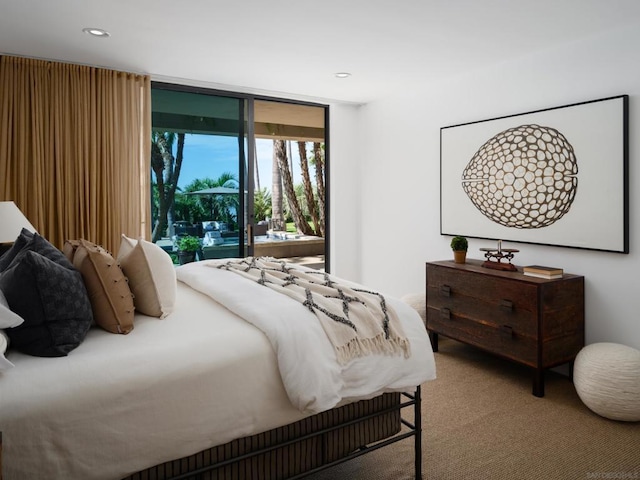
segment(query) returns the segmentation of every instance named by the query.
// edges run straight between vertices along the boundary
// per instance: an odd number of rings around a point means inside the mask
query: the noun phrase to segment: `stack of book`
[[[555,267],[551,267],[536,265],[531,265],[523,267],[523,271],[524,275],[541,278],[548,279],[555,279],[563,277],[563,269]]]

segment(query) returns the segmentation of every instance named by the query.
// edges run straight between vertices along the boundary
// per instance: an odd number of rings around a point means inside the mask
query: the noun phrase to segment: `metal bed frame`
[[[301,436],[222,461],[173,476],[162,477],[166,480],[187,480],[200,479],[205,474],[235,463],[240,461],[247,460],[296,443],[318,437],[337,430],[396,411],[400,412],[400,428],[398,432],[386,438],[364,445],[352,452],[340,458],[287,478],[287,480],[297,480],[340,464],[394,443],[413,437],[414,441],[414,468],[416,480],[422,480],[422,436],[421,387],[417,386],[413,393],[403,393],[399,404],[329,427]],[[413,408],[413,424],[401,416],[402,409]]]

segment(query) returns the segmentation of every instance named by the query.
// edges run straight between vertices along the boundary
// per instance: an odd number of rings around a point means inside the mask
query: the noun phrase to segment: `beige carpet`
[[[640,479],[640,423],[617,422],[605,419],[593,413],[579,400],[570,378],[551,372],[547,373],[545,398],[531,396],[531,377],[528,369],[483,353],[452,340],[441,338],[440,352],[436,354],[437,380],[423,384],[423,478],[428,480],[473,479],[508,480],[636,479]],[[355,480],[385,479],[412,479],[414,474],[413,463],[413,439],[406,440],[309,477],[314,480],[344,479]]]

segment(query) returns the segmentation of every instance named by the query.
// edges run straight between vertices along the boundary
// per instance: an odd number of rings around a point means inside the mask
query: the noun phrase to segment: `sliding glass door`
[[[254,237],[254,254],[284,258],[324,269],[326,249],[326,160],[325,156],[327,107],[257,98],[253,105],[253,130],[255,142],[254,178],[252,184],[255,188],[254,203],[254,233],[261,233]]]
[[[176,263],[184,261],[187,243],[198,244],[196,259],[207,259],[264,255],[281,258],[312,258],[311,262],[322,268],[324,264],[326,226],[325,145],[326,107],[255,98],[251,96],[154,83],[152,87],[152,156],[151,160],[153,240],[173,256]]]
[[[167,86],[154,84],[152,91],[152,151],[151,164],[152,186],[152,213],[153,225],[152,240],[175,257],[176,261],[189,242],[184,238],[195,237],[200,245],[196,252],[197,258],[219,258],[244,256],[245,208],[243,185],[245,158],[245,99],[190,91],[179,91]]]

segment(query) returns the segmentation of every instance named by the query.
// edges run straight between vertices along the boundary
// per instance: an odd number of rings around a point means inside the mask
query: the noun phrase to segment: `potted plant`
[[[200,248],[200,241],[198,237],[192,236],[187,235],[182,237],[178,241],[178,256],[179,264],[183,265],[194,261],[196,253]]]
[[[466,259],[466,253],[468,249],[468,241],[466,237],[462,236],[456,236],[452,238],[450,245],[453,251],[454,255],[454,259],[455,263],[465,263]]]

